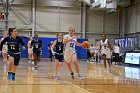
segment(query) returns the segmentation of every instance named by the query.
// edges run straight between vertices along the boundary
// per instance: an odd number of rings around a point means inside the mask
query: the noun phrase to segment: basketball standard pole
[[[37,0],[32,0],[32,38],[34,36],[35,28],[35,1]]]
[[[5,12],[6,18],[5,17],[6,21],[4,22],[6,22],[5,29],[5,33],[8,29],[8,21],[9,9],[9,0],[6,0],[6,8]]]
[[[83,4],[81,8],[81,26],[82,38],[85,38],[86,37],[85,33],[86,29],[86,4],[85,3],[81,3]]]

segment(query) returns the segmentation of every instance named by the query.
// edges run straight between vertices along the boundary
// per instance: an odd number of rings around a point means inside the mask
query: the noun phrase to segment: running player
[[[100,50],[103,60],[105,68],[106,70],[106,62],[108,62],[109,67],[109,71],[111,71],[111,64],[110,60],[111,56],[111,49],[112,51],[111,45],[108,39],[107,39],[105,34],[104,34],[100,37],[102,37],[102,40],[100,42]]]
[[[99,59],[98,61],[99,57],[99,49],[98,44],[95,44],[94,48],[95,54],[94,53],[95,59],[95,60],[98,64]]]
[[[72,61],[74,64],[75,69],[79,79],[81,79],[81,77],[79,73],[79,68],[77,60],[76,50],[75,49],[75,44],[77,46],[81,46],[81,44],[77,42],[77,39],[75,35],[75,28],[70,27],[68,31],[69,31],[69,34],[64,36],[64,38],[63,42],[65,45],[64,59],[66,62],[67,67],[72,77],[73,80],[74,78],[74,72],[72,70],[70,62]]]
[[[4,68],[6,68],[7,55],[7,42],[3,45],[2,52],[3,60],[4,64]],[[1,43],[4,39],[5,38],[7,37],[7,33],[4,33],[4,37],[0,39],[2,40],[0,41]]]
[[[37,64],[38,64],[40,60],[40,56],[42,47],[42,41],[38,39],[38,35],[36,33],[34,36],[34,40],[31,41],[31,47],[33,47],[33,53],[34,65],[35,65],[34,69],[37,70]]]
[[[3,45],[7,42],[8,47],[8,51],[9,59],[8,57],[9,64],[9,68],[8,75],[7,79],[9,80],[13,80],[14,81],[15,80],[15,76],[16,68],[19,64],[20,56],[20,43],[22,45],[22,49],[25,50],[26,49],[24,45],[24,43],[20,37],[18,35],[17,37],[17,32],[16,28],[9,28],[9,32],[8,30],[9,36],[5,38],[4,39],[1,43],[0,50],[1,52],[2,50]]]
[[[29,63],[33,61],[32,60],[33,48],[31,46],[32,37],[29,37],[28,44],[27,43],[28,51],[28,61]]]
[[[55,63],[56,67],[56,71],[55,75],[57,78],[58,74],[58,70],[61,69],[59,68],[63,66],[64,57],[63,54],[64,46],[63,41],[62,37],[63,39],[63,34],[62,33],[58,33],[57,36],[57,40],[54,41],[51,47],[51,50],[52,52],[55,56],[55,61],[56,65]],[[54,47],[56,47],[55,52],[54,49],[53,51]]]
[[[95,60],[94,54],[95,50],[94,52],[94,48],[93,44],[92,44],[89,49],[90,51],[91,57],[90,62],[94,62]]]

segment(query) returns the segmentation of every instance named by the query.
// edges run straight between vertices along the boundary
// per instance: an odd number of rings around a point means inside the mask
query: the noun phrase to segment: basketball
[[[82,47],[85,48],[90,48],[91,44],[89,43],[91,42],[86,41],[82,42]]]

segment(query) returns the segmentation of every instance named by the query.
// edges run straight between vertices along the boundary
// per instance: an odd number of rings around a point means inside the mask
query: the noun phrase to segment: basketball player
[[[42,41],[38,39],[38,35],[36,33],[34,36],[34,40],[31,41],[31,47],[33,47],[33,53],[34,65],[35,65],[34,69],[37,70],[37,64],[38,64],[40,60],[40,56],[42,47]]]
[[[53,41],[51,41],[49,45],[48,43],[48,49],[50,54],[49,57],[52,63],[53,55],[51,49],[51,47],[53,43]]]
[[[55,75],[57,78],[58,74],[58,68],[59,70],[61,66],[62,68],[64,59],[63,53],[64,47],[63,41],[62,37],[63,39],[63,34],[62,33],[58,33],[57,36],[57,40],[54,41],[51,47],[51,50],[52,52],[55,56],[55,61],[56,65],[55,63],[56,67],[56,71]],[[55,52],[54,49],[53,51],[54,47],[56,47]]]
[[[99,57],[99,49],[98,44],[95,44],[94,48],[95,54],[94,53],[95,59],[95,60],[98,64],[99,59],[98,61]]]
[[[32,60],[33,48],[31,46],[32,37],[29,37],[28,44],[27,43],[28,51],[28,61],[29,63],[33,61]]]
[[[69,34],[64,36],[63,44],[64,43],[65,44],[64,59],[66,62],[67,67],[71,75],[72,79],[74,79],[74,72],[72,70],[70,61],[71,63],[71,60],[74,64],[75,69],[79,79],[81,79],[81,77],[79,73],[79,68],[77,60],[76,50],[75,49],[75,44],[77,46],[81,46],[81,44],[77,42],[77,40],[75,34],[75,28],[71,27],[70,27],[68,31],[69,31]]]
[[[111,71],[111,64],[110,60],[111,56],[111,49],[112,51],[111,45],[108,39],[107,39],[105,34],[104,34],[101,36],[102,40],[100,42],[100,50],[99,50],[101,54],[104,64],[106,70],[106,61],[108,63],[109,67],[109,71]]]
[[[3,45],[2,52],[3,60],[4,64],[4,68],[6,68],[7,55],[7,42]],[[0,39],[2,40],[0,41],[1,43],[4,39],[5,38],[7,37],[7,33],[4,33],[4,37]]]
[[[92,44],[89,49],[91,54],[91,58],[90,62],[94,62],[95,61],[94,52],[94,48],[93,44]]]
[[[21,43],[22,47],[22,49],[25,50],[26,49],[24,45],[24,43],[20,37],[18,35],[17,37],[17,32],[16,28],[9,28],[9,32],[8,30],[9,36],[5,38],[4,39],[1,43],[0,50],[1,52],[2,50],[3,45],[7,42],[8,47],[8,51],[9,59],[8,57],[9,64],[9,68],[8,75],[7,79],[9,80],[13,80],[14,81],[15,80],[15,76],[16,68],[19,64],[20,56],[20,48],[19,48]]]
[[[116,56],[114,57],[115,65],[121,63],[119,62],[120,60],[120,56],[119,58],[120,52],[120,46],[118,42],[115,42],[113,49],[113,56]]]

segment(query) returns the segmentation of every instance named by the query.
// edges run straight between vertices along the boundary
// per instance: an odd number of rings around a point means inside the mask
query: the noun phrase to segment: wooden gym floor
[[[64,65],[60,70],[59,74],[59,78],[53,78],[53,73],[55,73],[55,66],[54,62],[49,62],[49,60],[42,60],[39,65],[39,70],[37,71],[32,70],[32,64],[28,64],[28,60],[22,59],[18,68],[16,75],[16,79],[13,83],[13,81],[8,81],[7,78],[7,72],[6,74],[7,69],[4,69],[2,61],[0,61],[0,93],[140,93],[140,68],[136,67],[137,68],[133,67],[121,66],[112,65],[112,69],[111,74],[108,70],[106,71],[102,63],[98,64],[94,63],[87,63],[86,60],[78,60],[81,74],[84,78],[84,80],[80,80],[76,77],[76,79],[72,80],[66,67],[65,62]],[[76,76],[76,72],[75,75]]]

